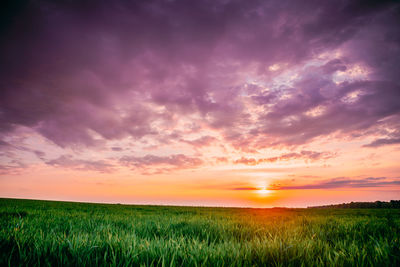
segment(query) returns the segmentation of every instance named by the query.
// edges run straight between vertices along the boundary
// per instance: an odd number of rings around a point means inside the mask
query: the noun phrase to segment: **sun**
[[[270,190],[265,189],[267,188],[262,188],[258,190],[257,189],[257,193],[261,195],[261,196],[265,196],[269,194],[270,194]]]

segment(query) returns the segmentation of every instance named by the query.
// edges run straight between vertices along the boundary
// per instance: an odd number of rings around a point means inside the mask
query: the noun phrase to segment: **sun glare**
[[[257,191],[261,196],[265,196],[269,194],[270,194],[270,190],[264,189],[266,188],[262,188]]]

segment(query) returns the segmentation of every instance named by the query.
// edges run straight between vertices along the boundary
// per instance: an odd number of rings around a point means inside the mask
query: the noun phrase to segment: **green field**
[[[257,209],[119,205],[4,199],[0,199],[0,266],[38,265],[53,266],[67,265],[82,266],[127,266],[131,265],[190,266],[240,266],[261,265],[286,266],[400,266],[400,210],[390,209]]]

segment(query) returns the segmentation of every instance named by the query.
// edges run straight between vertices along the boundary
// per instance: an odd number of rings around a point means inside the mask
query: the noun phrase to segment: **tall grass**
[[[143,206],[94,204],[25,200],[0,199],[0,266],[34,265],[47,266],[143,266],[244,266],[256,265],[289,266],[400,266],[400,210],[386,209],[375,210],[369,209],[356,210],[352,209],[258,209]]]

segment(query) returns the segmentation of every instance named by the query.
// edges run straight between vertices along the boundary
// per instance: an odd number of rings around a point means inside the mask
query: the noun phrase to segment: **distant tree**
[[[313,206],[308,208],[397,208],[395,209],[400,208],[400,200],[392,200],[389,202],[380,201],[370,202],[354,202],[338,204],[330,205],[318,206]]]

